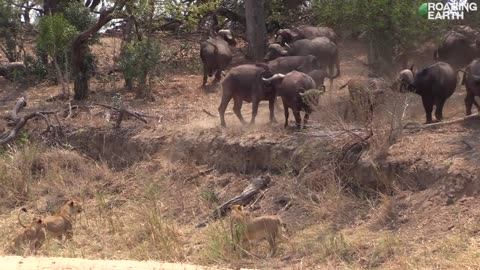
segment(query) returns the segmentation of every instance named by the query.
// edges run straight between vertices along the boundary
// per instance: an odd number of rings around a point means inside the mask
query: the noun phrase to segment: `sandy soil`
[[[150,261],[141,261],[143,262],[127,260],[91,260],[76,258],[46,257],[32,257],[10,256],[2,256],[0,259],[1,270],[11,270],[15,269],[20,270],[26,269],[57,270],[108,270],[112,269],[119,270],[172,270],[225,270],[229,268],[206,267],[187,264],[165,263]]]

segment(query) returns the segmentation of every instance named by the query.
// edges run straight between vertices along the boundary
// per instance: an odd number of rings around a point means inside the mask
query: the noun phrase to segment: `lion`
[[[36,255],[38,250],[43,244],[45,240],[46,232],[46,224],[43,219],[38,217],[34,217],[31,224],[26,226],[21,222],[20,216],[21,212],[27,212],[27,208],[21,208],[17,216],[19,224],[24,228],[19,230],[14,240],[15,248],[17,251],[21,246],[22,244],[29,245],[29,251],[35,255]]]
[[[56,215],[48,216],[43,219],[46,224],[46,229],[49,235],[51,235],[59,240],[63,240],[63,236],[64,234],[67,240],[72,239],[73,235],[73,228],[72,224],[73,222],[72,218],[78,213],[81,213],[83,209],[81,205],[77,200],[69,199],[65,203],[61,209],[60,209]]]
[[[256,240],[261,240],[265,239],[268,241],[270,248],[270,257],[275,256],[277,249],[277,239],[286,240],[290,246],[293,252],[294,249],[288,237],[282,234],[288,232],[287,226],[278,215],[268,215],[252,218],[249,213],[245,212],[241,205],[233,205],[230,207],[231,213],[231,221],[232,237],[235,243],[241,243],[242,249],[248,249],[251,241]]]

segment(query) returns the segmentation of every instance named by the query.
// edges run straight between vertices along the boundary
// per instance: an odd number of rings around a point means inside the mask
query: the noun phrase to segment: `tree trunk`
[[[88,41],[93,34],[97,33],[99,29],[113,19],[112,13],[117,9],[120,10],[124,7],[126,1],[116,1],[113,7],[107,10],[102,11],[96,24],[92,26],[88,29],[78,35],[74,40],[72,44],[72,73],[75,79],[74,86],[74,99],[79,100],[86,99],[88,95],[89,88],[88,83],[90,76],[85,60],[86,53],[88,52]],[[118,2],[120,4],[117,6]]]
[[[60,0],[44,0],[43,7],[44,15],[54,14],[58,11],[57,9],[58,3],[59,5]]]
[[[390,38],[382,33],[370,33],[368,40],[368,51],[367,55],[368,63],[370,68],[370,72],[369,76],[374,77],[386,76],[390,76],[393,71],[393,55],[394,57],[393,45]]]
[[[245,0],[245,13],[247,29],[247,35],[248,47],[247,58],[255,60],[263,59],[266,53],[267,43],[267,34],[265,21],[264,8],[264,0]]]
[[[57,76],[57,80],[61,83],[62,87],[62,95],[61,93],[62,98],[68,99],[69,98],[68,81],[68,79],[66,82],[64,76],[59,65],[56,57],[53,57],[52,59],[56,72]]]

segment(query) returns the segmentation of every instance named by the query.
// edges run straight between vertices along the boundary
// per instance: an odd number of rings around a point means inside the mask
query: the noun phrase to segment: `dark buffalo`
[[[336,44],[339,40],[338,36],[334,31],[334,30],[328,27],[317,27],[311,26],[303,25],[298,27],[289,29],[279,29],[275,36],[275,42],[283,45],[294,42],[294,41],[302,39],[313,39],[317,37],[327,37]]]
[[[301,128],[301,118],[300,111],[305,111],[304,122],[304,127],[309,119],[309,116],[318,104],[320,95],[323,91],[315,89],[316,87],[315,81],[305,73],[296,71],[293,71],[286,74],[278,73],[269,78],[263,78],[264,81],[268,83],[272,83],[275,89],[276,94],[282,98],[285,116],[285,127],[288,127],[289,109],[292,109],[295,119],[297,128]]]
[[[332,79],[334,78],[328,74],[329,73],[322,69],[316,69],[308,72],[307,71],[307,75],[311,77],[315,82],[317,86],[317,87],[325,85],[324,84],[324,82],[325,78]]]
[[[299,56],[313,55],[316,57],[319,64],[319,69],[328,67],[331,82],[340,75],[340,71],[339,56],[337,46],[330,40],[324,37],[320,37],[312,40],[304,39],[295,41],[290,46],[283,47],[278,44],[270,44],[266,55],[265,60],[269,61],[277,58],[290,55],[290,56],[294,55]],[[335,71],[335,66],[336,68],[336,74]]]
[[[227,74],[222,83],[223,94],[222,95],[221,103],[218,109],[222,126],[226,126],[224,115],[229,102],[233,97],[234,101],[233,111],[236,115],[242,124],[247,124],[241,114],[241,109],[243,101],[250,102],[252,103],[252,116],[250,124],[254,124],[257,113],[260,100],[269,100],[270,118],[270,122],[276,122],[274,115],[274,110],[275,92],[273,87],[264,83],[262,80],[262,75],[271,75],[266,64],[257,65],[249,64],[245,64],[232,68]]]
[[[472,28],[464,26],[459,26],[445,34],[438,48],[434,53],[434,59],[446,62],[456,69],[461,68],[470,63],[475,58],[480,56],[480,33]]]
[[[480,111],[480,106],[475,100],[475,96],[480,96],[480,59],[475,59],[467,68],[463,76],[462,85],[465,85],[466,87],[467,94],[465,98],[466,115],[471,115],[471,108],[474,103],[478,111]]]
[[[447,63],[443,62],[437,62],[415,73],[412,68],[403,70],[399,73],[400,92],[411,91],[421,96],[426,115],[426,123],[432,123],[432,116],[433,106],[436,106],[435,116],[438,122],[443,119],[443,107],[446,101],[454,92],[456,87],[457,81],[456,71]]]
[[[315,56],[311,55],[304,56],[291,56],[281,57],[271,61],[267,62],[268,69],[273,73],[281,73],[285,74],[295,70],[305,72],[309,72],[319,68],[320,64]]]
[[[207,81],[207,76],[210,77],[215,73],[215,78],[212,84],[214,84],[220,81],[222,71],[231,63],[232,57],[232,53],[230,49],[229,45],[233,46],[237,45],[230,31],[228,30],[220,30],[216,36],[205,41],[201,42],[200,51],[200,57],[202,61],[203,65],[203,73],[204,73],[202,86],[205,86]]]

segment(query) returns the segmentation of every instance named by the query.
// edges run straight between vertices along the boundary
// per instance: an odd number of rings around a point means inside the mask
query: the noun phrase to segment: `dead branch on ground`
[[[436,122],[437,123],[425,124],[423,125],[418,123],[412,122],[410,122],[404,125],[404,129],[407,129],[413,131],[419,131],[423,129],[432,128],[458,123],[471,119],[476,118],[480,118],[480,113],[476,113],[478,114],[474,114],[460,118],[448,121]]]
[[[270,176],[266,175],[262,176],[253,179],[252,183],[245,188],[241,194],[231,199],[224,203],[216,209],[213,212],[207,219],[207,220],[201,223],[196,225],[196,228],[204,227],[209,222],[214,221],[219,218],[225,216],[230,206],[236,204],[245,205],[254,199],[257,194],[268,187],[271,181]]]
[[[24,97],[20,97],[17,101],[15,105],[10,114],[5,117],[8,120],[14,125],[19,119],[18,114],[25,106],[26,108],[27,103]]]
[[[199,172],[195,174],[190,176],[183,181],[183,184],[185,184],[197,178],[205,175],[215,170],[212,167],[211,169],[207,169]]]
[[[18,116],[19,111],[27,105],[26,101],[24,97],[20,97],[17,101],[9,117],[6,117],[13,122],[15,126],[10,132],[7,136],[0,140],[0,145],[6,144],[12,141],[18,134],[20,130],[24,127],[28,120],[35,118],[40,117],[45,120],[47,125],[47,129],[42,133],[47,133],[51,131],[53,127],[49,120],[48,115],[56,115],[57,111],[38,111],[30,113],[22,117]],[[58,125],[61,126],[57,118]]]
[[[134,111],[128,110],[123,106],[118,107],[111,106],[106,104],[94,103],[94,105],[100,106],[114,111],[119,113],[116,123],[114,127],[115,128],[119,128],[121,123],[126,115],[132,116],[133,117],[147,124],[147,120],[144,118],[156,118],[158,117],[148,115]]]
[[[205,109],[205,108],[201,108],[203,109],[201,110],[209,116],[213,118],[216,118],[220,116],[216,114]],[[230,111],[229,112],[225,112],[225,115],[232,115],[235,113]]]

